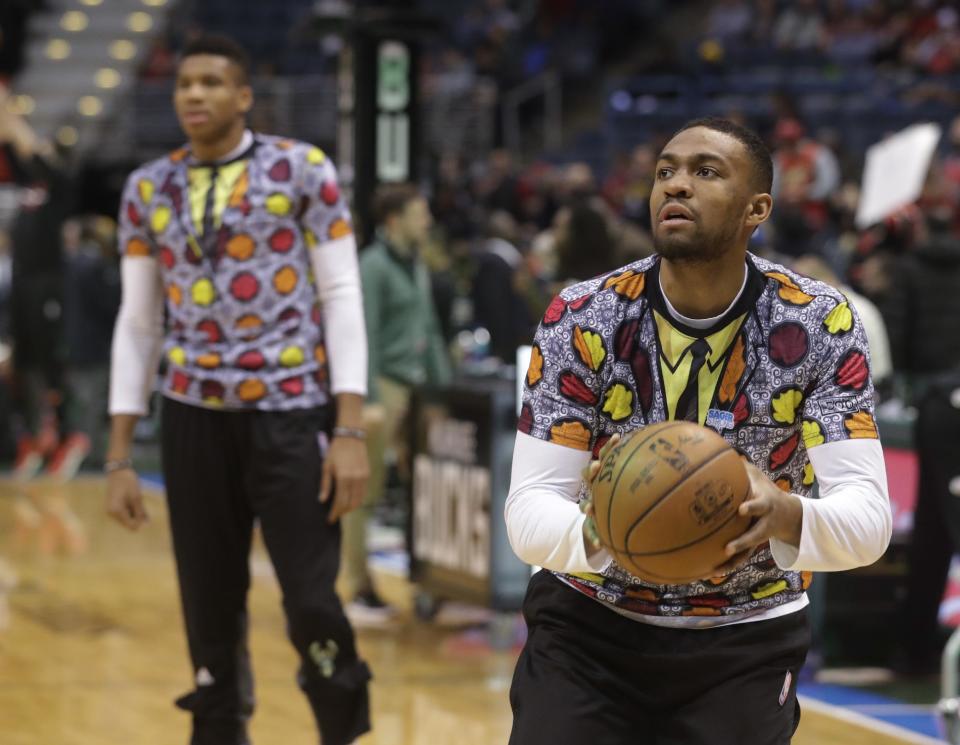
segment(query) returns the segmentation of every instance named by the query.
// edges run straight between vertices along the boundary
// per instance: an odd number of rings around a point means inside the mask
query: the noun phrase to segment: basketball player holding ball
[[[748,238],[771,215],[772,162],[757,134],[723,119],[700,119],[682,127],[660,153],[650,202],[656,254],[606,275],[566,288],[550,305],[537,332],[525,386],[505,515],[511,544],[522,560],[544,568],[531,579],[523,609],[530,635],[516,667],[510,698],[514,716],[510,745],[770,745],[789,743],[800,719],[795,684],[809,645],[806,591],[814,571],[836,571],[873,563],[890,542],[891,518],[882,452],[874,419],[867,342],[857,314],[837,290],[747,253]],[[718,432],[743,460],[749,485],[737,512],[743,528],[721,548],[716,568],[701,579],[666,585],[630,572],[599,544],[590,500],[602,457],[634,430],[672,420],[692,422]],[[821,499],[808,498],[815,478]]]

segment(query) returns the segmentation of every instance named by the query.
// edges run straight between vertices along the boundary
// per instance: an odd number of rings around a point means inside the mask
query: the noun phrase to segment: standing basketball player
[[[178,66],[174,103],[188,146],[135,171],[128,179],[120,211],[123,299],[115,330],[111,388],[112,433],[107,465],[109,514],[134,531],[148,518],[129,456],[134,424],[147,408],[161,347],[166,358],[162,418],[163,469],[187,636],[195,674],[195,689],[176,703],[193,714],[192,745],[239,745],[247,743],[246,723],[253,710],[253,689],[246,646],[248,562],[254,520],[258,521],[281,587],[290,637],[302,660],[298,680],[308,698],[325,745],[346,745],[368,730],[368,667],[358,658],[352,632],[334,590],[340,552],[340,517],[361,503],[368,472],[360,413],[366,385],[366,345],[356,252],[348,208],[339,194],[335,169],[321,150],[296,141],[252,133],[244,124],[252,102],[246,53],[225,37],[206,37],[188,45]]]
[[[550,305],[535,338],[515,448],[512,482],[505,513],[511,543],[521,559],[546,568],[532,578],[523,609],[530,635],[517,665],[511,693],[514,720],[512,745],[642,742],[646,745],[771,745],[789,742],[800,718],[795,684],[809,644],[805,591],[813,571],[841,570],[874,562],[888,546],[891,524],[883,458],[874,419],[866,340],[856,313],[838,291],[747,253],[748,237],[771,215],[771,158],[760,138],[725,119],[694,120],[674,135],[659,157],[650,205],[657,255],[564,290]],[[690,420],[716,429],[748,459],[752,492],[739,510],[755,519],[748,531],[727,546],[728,562],[713,579],[682,585],[651,585],[629,574],[595,543],[592,520],[577,507],[583,469],[611,437],[669,419]],[[816,476],[822,499],[806,498]]]

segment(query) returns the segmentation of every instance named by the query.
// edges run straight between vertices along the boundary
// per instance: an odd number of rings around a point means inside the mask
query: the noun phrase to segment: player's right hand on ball
[[[579,503],[580,510],[586,517],[583,526],[583,535],[588,557],[596,553],[602,548],[596,527],[594,510],[590,493],[590,487],[599,472],[601,463],[612,448],[616,446],[621,440],[621,435],[618,433],[611,436],[598,453],[598,457],[590,462],[582,473],[583,481],[587,488]]]
[[[141,525],[149,521],[149,516],[145,508],[137,474],[134,470],[130,468],[116,471],[107,475],[106,512],[115,520],[125,527],[133,531],[138,530]]]

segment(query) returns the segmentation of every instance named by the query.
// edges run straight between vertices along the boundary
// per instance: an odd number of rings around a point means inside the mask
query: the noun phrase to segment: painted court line
[[[935,705],[927,705],[896,703],[889,704],[871,704],[857,705],[845,707],[871,716],[881,717],[890,716],[937,716],[937,710]]]
[[[944,741],[923,735],[898,726],[856,712],[846,708],[827,703],[801,694],[800,698],[801,706],[807,709],[890,737],[897,738],[912,745],[943,745]]]

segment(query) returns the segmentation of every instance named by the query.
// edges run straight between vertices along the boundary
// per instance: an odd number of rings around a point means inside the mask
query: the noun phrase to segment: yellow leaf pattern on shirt
[[[802,436],[804,444],[807,449],[823,444],[825,439],[821,425],[817,422],[812,420],[804,420],[802,424]]]
[[[534,345],[531,352],[531,356],[526,378],[527,385],[532,386],[539,382],[542,378],[543,360],[542,353],[538,345]]]
[[[586,345],[589,357],[588,363],[592,370],[597,370],[603,362],[606,356],[606,352],[604,347],[602,338],[600,335],[590,331],[583,331],[583,338]]]
[[[152,199],[155,189],[154,184],[150,181],[146,179],[141,179],[138,183],[138,189],[140,197],[144,204],[148,204]]]
[[[842,302],[835,307],[824,319],[824,325],[831,334],[838,334],[851,330],[853,323],[853,314],[847,302]]]
[[[772,399],[771,404],[774,421],[784,424],[793,424],[803,399],[802,391],[794,388],[784,391]]]
[[[161,234],[166,230],[170,222],[171,214],[170,208],[165,206],[159,206],[153,211],[151,218],[151,227],[155,233]]]
[[[851,439],[878,439],[878,434],[875,419],[869,411],[859,411],[845,418],[844,425]]]
[[[621,384],[616,384],[605,392],[605,402],[603,407],[603,411],[608,414],[612,420],[617,421],[621,420],[629,416],[632,412],[633,394],[627,387]]]

